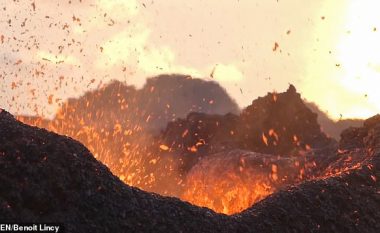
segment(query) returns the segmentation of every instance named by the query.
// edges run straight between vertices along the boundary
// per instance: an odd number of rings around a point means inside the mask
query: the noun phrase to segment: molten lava
[[[293,86],[284,93],[269,94],[265,97],[257,99],[239,115],[212,115],[191,113],[185,118],[169,123],[165,131],[158,136],[152,132],[151,124],[163,116],[150,112],[145,108],[140,108],[140,102],[136,101],[136,90],[130,89],[124,90],[125,96],[118,91],[121,87],[117,86],[110,89],[105,89],[102,97],[99,93],[85,95],[80,101],[70,100],[61,108],[52,121],[34,117],[18,117],[21,121],[71,137],[83,143],[94,155],[99,160],[109,167],[112,172],[127,184],[149,191],[169,196],[176,196],[193,204],[210,208],[217,212],[228,214],[238,213],[287,185],[294,184],[314,176],[312,171],[317,166],[311,158],[311,148],[328,145],[332,142],[320,130],[316,117],[304,104]],[[174,105],[166,102],[164,114]],[[206,101],[214,106],[214,101]],[[149,88],[152,93],[156,88]]]
[[[230,214],[238,213],[271,194],[285,185],[295,183],[301,181],[301,176],[303,169],[298,165],[303,164],[301,157],[287,157],[279,158],[275,156],[240,150],[233,150],[228,152],[223,152],[208,156],[204,158],[193,167],[188,174],[186,179],[185,190],[181,198],[195,205],[207,207],[221,213]]]
[[[178,188],[170,186],[182,181],[178,172],[178,161],[174,160],[170,155],[164,157],[159,155],[160,150],[153,150],[152,148],[160,149],[164,152],[170,149],[165,145],[156,145],[151,135],[144,132],[141,126],[135,125],[122,124],[116,120],[114,124],[112,117],[110,119],[102,118],[103,122],[99,123],[95,121],[92,122],[87,119],[77,118],[75,112],[77,108],[71,106],[63,111],[59,112],[53,121],[48,121],[38,118],[18,117],[18,119],[28,124],[45,128],[56,133],[69,136],[83,143],[94,155],[97,159],[109,167],[115,175],[128,184],[145,190],[157,192],[166,195],[176,195]],[[101,116],[103,112],[97,112],[96,115]],[[166,186],[165,183],[171,183]]]
[[[181,199],[188,201],[193,204],[198,206],[207,207],[217,212],[227,214],[234,214],[246,209],[267,196],[274,192],[275,189],[273,188],[268,180],[268,176],[263,174],[258,175],[254,175],[250,172],[242,169],[237,173],[233,172],[227,172],[219,176],[210,175],[210,176],[200,173],[196,174],[192,174],[190,179],[186,182],[186,190],[181,197]]]
[[[234,157],[230,155],[212,160],[208,158],[203,160],[190,171],[185,180],[179,172],[180,161],[168,153],[170,146],[162,144],[155,144],[153,139],[136,126],[128,128],[117,123],[107,128],[99,128],[96,124],[90,125],[82,119],[73,119],[65,117],[65,113],[60,113],[57,118],[65,120],[44,121],[38,118],[32,119],[24,117],[19,117],[20,120],[29,124],[45,128],[54,132],[72,137],[81,142],[92,152],[96,158],[108,166],[114,174],[127,184],[146,190],[156,192],[163,195],[176,196],[193,204],[209,208],[217,212],[228,214],[237,213],[249,207],[277,190],[278,171],[277,165],[269,163],[270,159],[261,154],[262,161],[256,156],[249,156],[242,154],[237,163],[231,161]],[[259,166],[252,166],[252,159],[259,163]],[[167,153],[164,157],[161,153]],[[157,151],[151,150],[156,147]]]

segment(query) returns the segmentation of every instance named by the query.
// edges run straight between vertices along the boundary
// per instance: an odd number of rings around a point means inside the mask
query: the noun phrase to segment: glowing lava
[[[182,199],[199,206],[207,207],[221,213],[232,214],[240,212],[251,206],[255,203],[263,199],[283,186],[287,184],[295,183],[303,179],[302,175],[303,171],[301,158],[293,157],[289,157],[279,158],[275,156],[268,155],[240,150],[233,150],[229,152],[223,152],[205,157],[193,167],[187,176],[184,193],[181,197]]]

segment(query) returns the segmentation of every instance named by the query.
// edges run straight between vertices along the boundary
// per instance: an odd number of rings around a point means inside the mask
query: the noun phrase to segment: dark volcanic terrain
[[[196,207],[175,198],[168,198],[142,191],[126,185],[111,173],[109,169],[96,160],[84,146],[73,139],[55,134],[42,129],[22,124],[5,111],[0,112],[0,217],[2,221],[46,221],[63,222],[68,232],[380,232],[380,198],[378,181],[380,164],[380,117],[376,116],[367,120],[362,128],[351,128],[344,134],[340,144],[341,148],[333,156],[329,154],[329,164],[324,175],[284,189],[273,194],[241,213],[230,216],[215,213],[208,209]],[[342,161],[342,157],[348,158]]]

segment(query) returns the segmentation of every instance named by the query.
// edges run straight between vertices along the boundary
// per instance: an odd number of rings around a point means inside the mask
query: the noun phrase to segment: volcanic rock
[[[181,169],[184,174],[203,156],[218,151],[223,150],[232,149],[237,147],[237,143],[234,139],[234,131],[239,120],[238,116],[231,113],[224,115],[208,115],[208,114],[192,112],[184,119],[177,119],[176,121],[170,122],[159,138],[160,143],[166,145],[170,146],[171,151],[174,153],[183,161]]]
[[[320,177],[327,177],[345,172],[351,169],[360,167],[365,158],[368,154],[368,148],[376,148],[376,145],[380,145],[380,134],[376,133],[377,122],[380,122],[380,117],[375,116],[364,122],[364,127],[345,130],[350,133],[343,133],[340,144],[346,146],[336,150],[334,143],[328,146],[307,150],[297,156],[293,155],[279,155],[263,154],[242,150],[227,150],[214,154],[205,156],[191,168],[187,174],[185,188],[182,197],[184,200],[188,200],[195,204],[208,207],[218,211],[230,214],[238,212],[244,209],[271,194],[284,189],[290,185],[296,185],[309,180],[320,179]]]
[[[320,148],[330,144],[332,140],[327,137],[321,130],[317,120],[317,114],[313,113],[305,104],[292,84],[285,93],[268,93],[268,95],[254,100],[251,105],[246,108],[242,113],[240,117],[241,121],[237,130],[239,134],[241,148],[247,149],[253,151],[272,154],[288,154],[295,150],[299,149]]]
[[[174,198],[165,198],[154,194],[150,194],[135,188],[126,185],[116,177],[112,175],[108,168],[96,160],[88,150],[80,143],[70,138],[51,133],[45,130],[25,125],[17,121],[7,112],[2,111],[0,115],[0,218],[2,222],[8,221],[37,222],[53,222],[62,223],[68,232],[229,232],[233,231],[226,216],[218,215],[207,209],[198,208]]]
[[[353,133],[342,135],[344,141],[348,143],[349,139],[345,138],[348,134],[355,144],[364,134],[364,142],[357,148],[353,151],[362,155],[358,162],[348,164],[340,164],[339,169],[335,174],[327,174],[316,179],[305,182],[301,184],[279,192],[267,198],[255,205],[251,208],[239,214],[239,218],[249,227],[245,230],[252,230],[258,232],[265,232],[270,226],[273,232],[380,232],[380,226],[379,222],[380,216],[380,197],[379,192],[380,184],[379,180],[380,170],[380,116],[375,116],[365,121],[364,126],[356,130],[356,135]]]
[[[232,114],[222,115],[211,115],[192,113],[185,119],[178,119],[174,122],[168,124],[167,128],[163,132],[161,137],[162,143],[170,146],[172,150],[179,151],[180,154],[199,154],[204,155],[221,151],[236,149],[241,149],[268,154],[283,155],[296,154],[300,151],[306,151],[312,149],[319,149],[327,147],[334,148],[336,141],[328,137],[321,131],[320,126],[317,121],[317,114],[313,113],[305,104],[292,84],[287,91],[283,93],[269,93],[264,97],[259,97],[238,116]]]
[[[349,166],[337,173],[310,180],[295,186],[284,189],[271,195],[243,212],[229,217],[225,215],[217,214],[210,210],[193,206],[174,198],[165,198],[155,194],[151,194],[126,185],[110,173],[109,169],[96,160],[86,148],[75,140],[49,132],[45,130],[25,125],[17,121],[5,111],[0,111],[0,205],[1,221],[18,221],[29,222],[38,221],[63,223],[68,232],[380,232],[380,203],[378,178],[380,174],[380,122],[377,118],[371,119],[364,124],[368,134],[364,136],[363,155],[359,165]]]
[[[308,171],[306,167],[307,161],[306,156],[291,156],[287,157],[270,155],[236,149],[229,151],[221,152],[207,156],[203,158],[191,168],[186,177],[185,189],[181,199],[187,200],[194,204],[208,207],[219,212],[228,214],[237,213],[243,210],[281,188],[291,184],[295,184],[305,179]]]
[[[174,155],[167,154],[159,156],[159,145],[154,136],[170,121],[179,117],[184,117],[191,111],[210,114],[223,114],[231,112],[238,113],[239,109],[237,105],[220,85],[215,82],[206,81],[183,75],[161,75],[147,80],[143,88],[138,90],[131,86],[115,81],[100,89],[88,93],[77,99],[70,99],[62,105],[52,121],[34,117],[17,117],[23,122],[48,129],[57,133],[69,136],[83,143],[95,156],[99,160],[106,164],[112,171],[126,182],[147,190],[165,194],[175,195],[178,191],[177,183],[181,181],[179,172],[177,168],[181,162],[178,158],[173,159]],[[172,173],[167,170],[168,165],[173,168]]]

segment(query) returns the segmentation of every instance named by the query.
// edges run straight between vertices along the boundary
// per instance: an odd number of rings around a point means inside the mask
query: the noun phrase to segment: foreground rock
[[[224,216],[216,214],[209,210],[195,207],[174,198],[166,198],[139,190],[126,185],[110,173],[109,169],[96,160],[84,146],[70,138],[51,133],[45,130],[28,126],[16,121],[10,114],[2,110],[0,117],[0,221],[16,221],[31,222],[38,221],[63,223],[69,232],[227,232],[232,231],[231,220]]]
[[[341,149],[337,151],[337,156],[326,170],[324,175],[317,179],[305,182],[299,185],[277,193],[238,215],[241,220],[258,232],[265,231],[272,225],[273,232],[295,232],[290,229],[297,229],[296,232],[380,232],[380,211],[380,186],[379,182],[380,168],[380,116],[376,116],[364,121],[364,127],[352,128],[342,134]],[[342,149],[347,147],[350,143],[349,150]]]
[[[1,221],[46,221],[63,222],[69,232],[380,232],[380,200],[378,179],[380,166],[380,117],[368,119],[360,132],[366,132],[352,139],[363,138],[363,143],[357,145],[354,151],[362,151],[360,162],[340,169],[335,175],[327,175],[275,193],[242,213],[228,217],[209,210],[193,206],[174,198],[165,198],[158,195],[150,194],[123,184],[119,179],[112,175],[106,167],[94,159],[88,150],[79,143],[69,138],[50,133],[45,130],[28,126],[16,121],[8,112],[2,111],[0,117],[0,213]]]

